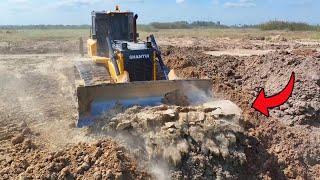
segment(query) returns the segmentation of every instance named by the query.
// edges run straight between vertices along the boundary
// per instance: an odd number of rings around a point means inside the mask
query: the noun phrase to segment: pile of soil
[[[285,49],[272,52],[265,55],[247,57],[225,56],[213,56],[207,55],[197,48],[181,48],[167,47],[165,50],[166,59],[169,67],[175,69],[181,77],[209,78],[213,80],[215,87],[214,89],[218,94],[221,90],[226,92],[217,96],[228,96],[233,93],[233,90],[244,92],[252,98],[251,102],[260,90],[260,88],[265,88],[267,96],[275,94],[283,89],[288,82],[292,72],[295,72],[296,76],[295,88],[292,96],[287,103],[271,112],[275,116],[288,125],[308,125],[320,127],[320,93],[316,93],[320,91],[320,53],[313,49],[307,48],[301,48],[290,51]],[[239,106],[245,110],[250,108],[251,104],[249,101],[245,106]],[[236,100],[237,103],[244,104]]]
[[[81,179],[85,178],[92,179],[148,179],[152,176],[138,168],[136,160],[128,154],[127,150],[119,145],[114,141],[110,139],[106,139],[89,144],[85,143],[80,143],[63,149],[63,150],[54,152],[50,151],[45,147],[37,144],[32,141],[35,137],[35,134],[27,127],[22,130],[22,132],[17,131],[15,136],[0,143],[2,144],[0,151],[0,176],[4,179],[18,178],[23,179]]]
[[[267,95],[272,95],[281,91],[288,82],[291,74],[294,71],[296,80],[294,90],[291,98],[283,105],[275,109],[271,113],[271,115],[280,119],[284,123],[290,126],[299,125],[307,125],[315,127],[320,127],[320,92],[320,80],[320,54],[314,53],[309,54],[310,50],[306,49],[307,50],[296,50],[292,52],[285,51],[281,51],[256,58],[254,58],[249,62],[245,63],[245,71],[248,73],[243,75],[244,80],[243,89],[249,89],[255,86],[265,88]],[[255,89],[256,93],[259,89]],[[254,70],[259,68],[259,71]]]
[[[320,65],[319,63],[320,57],[318,52],[309,48],[304,48],[299,45],[297,49],[291,50],[286,47],[281,47],[276,51],[265,55],[245,57],[235,56],[212,56],[204,54],[202,49],[187,47],[175,47],[169,46],[164,48],[164,58],[169,67],[175,70],[178,76],[188,78],[211,78],[214,84],[214,91],[216,98],[230,99],[243,109],[245,131],[249,137],[249,144],[252,144],[260,151],[256,152],[249,148],[245,151],[248,158],[248,163],[255,167],[260,162],[264,161],[266,163],[261,163],[262,168],[251,168],[255,173],[264,178],[270,177],[305,178],[314,178],[318,177],[319,159],[319,146],[320,142],[319,138],[320,132],[319,128],[320,112],[319,96],[320,88],[319,79]],[[295,88],[292,96],[287,103],[271,111],[272,118],[267,118],[260,115],[251,108],[251,104],[260,90],[258,87],[265,88],[267,95],[271,95],[281,91],[288,82],[292,72],[295,72],[296,78]],[[266,156],[261,154],[261,151],[265,151]]]
[[[274,163],[278,165],[279,171],[280,169],[287,179],[317,179],[320,174],[320,133],[310,129],[298,127],[289,127],[284,124],[279,123],[277,120],[271,120],[266,123],[264,123],[255,129],[250,132],[251,135],[257,137],[262,143],[267,150],[274,155],[275,159]],[[272,164],[268,162],[270,166]]]
[[[167,169],[162,169],[160,174],[166,173],[169,176],[165,178],[182,179],[194,179],[203,178],[207,179],[224,178],[237,178],[246,176],[246,157],[244,153],[244,149],[241,143],[244,140],[243,129],[239,122],[241,119],[241,111],[236,105],[229,101],[220,101],[209,102],[199,106],[169,106],[165,105],[145,108],[138,106],[133,107],[126,110],[122,113],[116,114],[113,118],[108,114],[98,122],[99,126],[95,126],[94,129],[102,125],[102,129],[98,133],[102,133],[112,135],[120,139],[127,139],[124,143],[143,163],[145,167],[152,167],[159,162],[165,162]],[[150,172],[154,172],[153,169],[148,168]],[[153,175],[159,177],[159,173]],[[156,166],[159,172],[160,167]]]

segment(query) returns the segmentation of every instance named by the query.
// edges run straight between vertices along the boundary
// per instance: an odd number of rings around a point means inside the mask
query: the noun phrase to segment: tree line
[[[139,30],[146,31],[150,31],[162,29],[181,29],[204,28],[217,28],[215,29],[222,28],[254,28],[262,30],[277,30],[300,31],[320,31],[320,25],[311,25],[307,23],[301,22],[294,22],[274,20],[275,21],[269,21],[261,24],[253,25],[233,25],[229,26],[222,24],[218,21],[219,22],[207,21],[196,21],[190,22],[186,21],[166,22],[153,22],[149,24],[139,24],[138,26]],[[91,25],[0,25],[0,29],[89,29]]]

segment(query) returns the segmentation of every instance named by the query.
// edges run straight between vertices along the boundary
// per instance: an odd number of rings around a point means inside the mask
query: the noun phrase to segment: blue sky
[[[299,21],[307,22],[313,24],[320,24],[320,0],[0,0],[0,25],[11,24],[17,25],[36,24],[70,24],[74,25],[90,23],[90,12],[93,10],[107,10],[114,9],[115,5],[119,4],[122,10],[130,10],[139,14],[139,23],[147,23],[157,21],[164,22],[182,20],[192,21],[197,20],[216,21],[220,21],[224,24],[232,25],[235,24],[254,24],[276,19],[280,20]]]

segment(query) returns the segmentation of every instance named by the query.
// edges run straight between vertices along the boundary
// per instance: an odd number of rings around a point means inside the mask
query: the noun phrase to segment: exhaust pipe
[[[136,13],[133,20],[133,40],[136,44],[137,40],[137,22],[138,16]]]

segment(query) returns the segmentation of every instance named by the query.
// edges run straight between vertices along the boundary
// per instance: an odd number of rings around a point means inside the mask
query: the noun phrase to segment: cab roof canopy
[[[108,37],[112,40],[119,40],[133,42],[135,38],[134,35],[134,28],[135,24],[134,13],[129,11],[123,12],[117,10],[115,11],[92,11],[92,21],[91,34],[91,38],[97,40],[98,47],[98,51],[99,55],[106,56],[107,54],[108,47],[107,46],[106,38]]]

